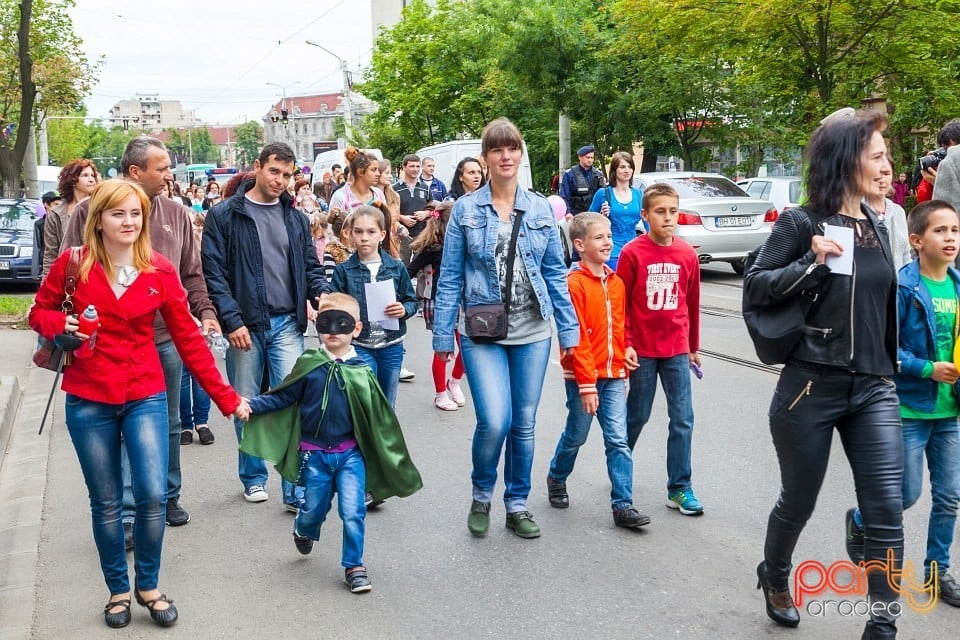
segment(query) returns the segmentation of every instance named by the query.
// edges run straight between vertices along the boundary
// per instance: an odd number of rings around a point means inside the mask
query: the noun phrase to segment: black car
[[[39,282],[39,275],[33,273],[34,226],[38,218],[37,213],[38,201],[27,199],[0,199],[0,282]]]

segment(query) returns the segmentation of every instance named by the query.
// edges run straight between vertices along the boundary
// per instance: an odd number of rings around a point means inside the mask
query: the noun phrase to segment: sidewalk
[[[3,351],[0,360],[0,460],[0,639],[29,637],[31,631],[34,605],[36,570],[38,559],[49,444],[49,431],[38,437],[36,433],[54,374],[32,366],[30,358],[36,347],[36,334],[28,329],[18,330],[2,328],[0,332],[0,341]]]

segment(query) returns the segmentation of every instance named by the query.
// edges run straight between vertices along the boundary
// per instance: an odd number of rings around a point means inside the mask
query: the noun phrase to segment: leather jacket
[[[879,238],[883,254],[891,273],[889,297],[886,313],[886,331],[883,337],[852,335],[853,300],[853,276],[831,276],[828,266],[816,264],[816,255],[810,247],[813,235],[822,235],[824,225],[834,223],[840,214],[820,215],[803,207],[790,209],[781,214],[744,279],[744,298],[757,306],[771,305],[795,295],[805,295],[813,300],[801,340],[790,359],[840,368],[849,368],[853,358],[855,341],[870,340],[883,345],[896,370],[898,361],[897,284],[887,228],[879,220],[873,210],[862,204],[861,209]],[[803,218],[809,217],[809,225]]]

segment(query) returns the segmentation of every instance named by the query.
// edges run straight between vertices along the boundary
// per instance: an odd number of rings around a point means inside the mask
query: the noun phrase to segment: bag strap
[[[506,314],[508,315],[512,295],[513,273],[513,268],[515,261],[518,238],[522,215],[522,211],[516,211],[514,218],[513,225],[507,259],[507,269],[506,294],[504,304]]]
[[[77,246],[70,247],[70,257],[66,269],[66,274],[64,288],[64,299],[61,305],[61,309],[64,313],[69,314],[73,312],[74,308],[72,298],[76,291],[76,286],[79,275],[80,260],[81,254],[81,247]]]

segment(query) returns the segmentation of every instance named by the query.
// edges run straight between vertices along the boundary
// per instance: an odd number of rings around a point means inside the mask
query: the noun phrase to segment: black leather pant
[[[769,517],[764,554],[771,586],[787,589],[793,552],[800,534],[813,511],[827,467],[834,427],[838,432],[852,470],[865,528],[865,560],[886,560],[888,549],[892,549],[897,570],[901,568],[903,553],[902,499],[902,480],[904,457],[898,399],[892,379],[813,365],[791,362],[782,371],[769,411],[770,427],[781,470],[781,494]],[[871,601],[894,602],[898,596],[888,584],[886,572],[872,571],[868,575],[868,594]],[[884,613],[873,617],[875,623],[892,626],[895,618]],[[842,535],[841,520],[837,521],[837,536]]]

